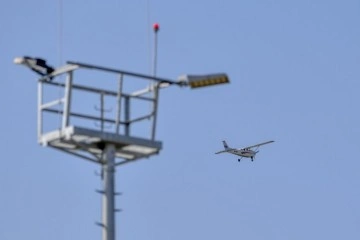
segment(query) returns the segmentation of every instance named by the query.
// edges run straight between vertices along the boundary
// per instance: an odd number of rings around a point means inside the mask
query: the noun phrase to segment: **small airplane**
[[[222,141],[224,146],[224,150],[217,152],[214,154],[226,153],[230,153],[241,157],[237,160],[240,162],[240,161],[243,157],[247,158],[251,158],[251,161],[253,161],[256,155],[259,151],[258,150],[259,147],[266,144],[272,143],[275,141],[269,141],[261,143],[243,148],[239,149],[231,148],[227,145],[226,141]],[[252,149],[255,148],[255,150]]]

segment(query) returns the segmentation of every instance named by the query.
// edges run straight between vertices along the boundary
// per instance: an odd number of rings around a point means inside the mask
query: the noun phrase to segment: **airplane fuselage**
[[[232,149],[227,152],[243,157],[250,158],[251,158],[255,156],[257,152],[249,149]]]

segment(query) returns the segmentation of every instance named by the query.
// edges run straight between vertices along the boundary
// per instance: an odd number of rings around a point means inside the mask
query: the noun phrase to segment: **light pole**
[[[154,72],[153,76],[111,68],[69,61],[65,65],[55,69],[48,66],[44,60],[39,61],[35,58],[25,57],[14,59],[15,63],[27,66],[41,75],[38,81],[38,142],[43,146],[47,146],[101,165],[103,189],[99,191],[102,195],[102,223],[97,224],[102,227],[102,240],[115,240],[115,214],[116,210],[115,203],[115,171],[117,166],[123,165],[140,159],[147,158],[159,153],[162,147],[162,143],[155,140],[156,120],[158,105],[159,90],[164,87],[175,86],[195,88],[226,83],[230,82],[226,74],[196,75],[184,75],[175,80],[156,77]],[[101,95],[102,109],[104,96],[115,99],[116,107],[115,117],[95,116],[87,112],[79,112],[73,109],[76,94],[84,94]],[[77,83],[76,71],[95,71],[107,74],[113,74],[119,82],[117,91],[90,85],[87,81],[84,85]],[[130,100],[146,101],[154,103],[149,112],[138,117],[132,118]],[[133,92],[125,92],[123,85],[127,77],[143,81],[149,81],[149,87]],[[43,95],[44,87],[58,86],[65,92],[62,98],[45,102]],[[61,127],[54,127],[49,131],[44,130],[44,114],[56,114],[61,115]],[[144,134],[140,137],[131,134],[130,128],[142,121],[152,121],[149,135]],[[103,127],[99,130],[90,127],[86,124],[75,123],[74,119],[85,121],[100,121],[102,126],[106,123],[115,125],[112,129],[107,130]],[[144,96],[154,91],[158,93],[151,96]],[[59,78],[60,75],[66,75],[67,79]],[[86,101],[80,104],[86,105]]]

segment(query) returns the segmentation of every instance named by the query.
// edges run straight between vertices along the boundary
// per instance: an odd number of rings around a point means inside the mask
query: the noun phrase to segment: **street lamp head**
[[[209,86],[227,83],[231,82],[230,81],[227,75],[223,73],[218,73],[220,74],[200,75],[184,75],[179,77],[177,82],[181,85],[187,85],[191,87],[189,88],[196,88]]]
[[[14,64],[19,64],[17,65],[25,64],[25,58],[23,57],[18,57],[14,58]]]

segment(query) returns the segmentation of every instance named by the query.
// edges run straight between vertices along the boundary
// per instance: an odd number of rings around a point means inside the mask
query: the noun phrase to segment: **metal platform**
[[[131,161],[143,158],[147,158],[153,155],[158,154],[162,147],[162,142],[140,138],[122,135],[119,134],[73,126],[69,126],[62,130],[56,130],[42,135],[39,140],[39,143],[44,146],[50,146],[55,148],[95,162],[102,163],[101,157],[104,149],[107,144],[113,144],[116,150],[115,157],[120,158],[126,161]],[[87,153],[92,154],[95,158],[88,157]],[[116,163],[117,166],[125,162],[123,161]]]

